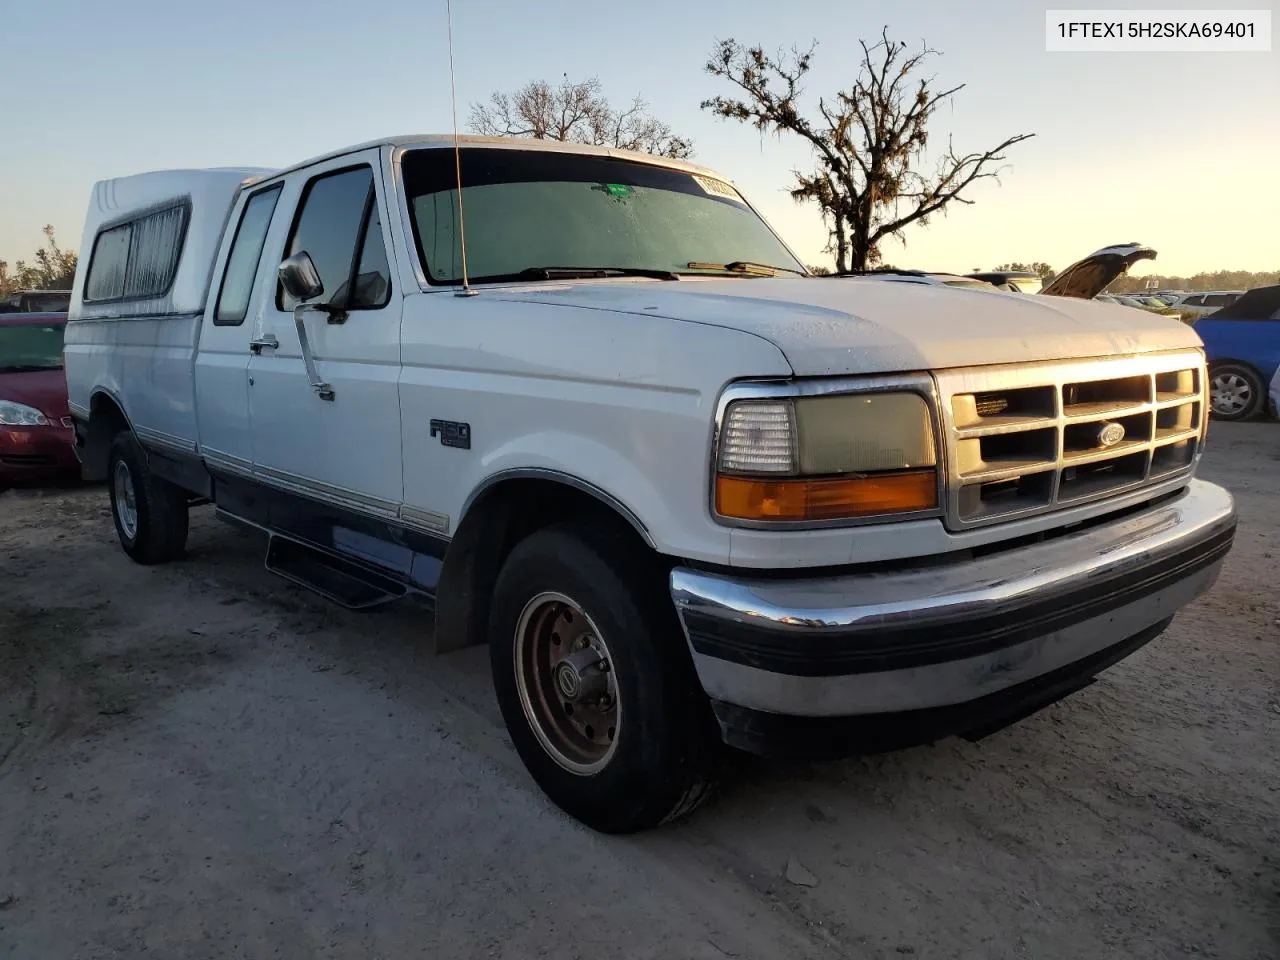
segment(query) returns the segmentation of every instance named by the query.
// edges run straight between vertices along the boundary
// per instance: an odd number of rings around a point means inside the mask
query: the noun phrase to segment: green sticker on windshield
[[[608,193],[615,198],[624,198],[629,196],[635,191],[631,186],[623,184],[615,184],[611,183],[605,185]]]

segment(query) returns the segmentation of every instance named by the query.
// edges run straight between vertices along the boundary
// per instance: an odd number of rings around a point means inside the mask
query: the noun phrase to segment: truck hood
[[[663,281],[609,280],[491,289],[486,295],[498,299],[668,318],[746,332],[770,341],[782,352],[797,376],[903,372],[965,366],[1120,355],[1201,346],[1199,336],[1182,322],[1100,302],[920,284],[888,283],[865,279],[761,278]]]

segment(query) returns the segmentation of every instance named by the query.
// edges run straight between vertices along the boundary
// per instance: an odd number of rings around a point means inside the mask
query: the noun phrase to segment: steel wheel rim
[[[601,631],[578,603],[562,593],[542,592],[527,601],[516,627],[514,653],[516,686],[526,719],[541,746],[560,767],[579,776],[593,775],[606,767],[616,751],[621,714],[614,663]]]
[[[1244,377],[1234,373],[1216,374],[1212,380],[1211,401],[1214,411],[1221,414],[1239,413],[1247,407],[1252,398],[1252,387]]]
[[[135,540],[137,533],[137,507],[132,476],[127,464],[122,460],[116,463],[113,478],[116,514],[123,532],[128,540]]]

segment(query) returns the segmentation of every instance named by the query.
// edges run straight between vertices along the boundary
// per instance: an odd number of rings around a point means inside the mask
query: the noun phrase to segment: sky
[[[886,244],[884,259],[900,267],[963,272],[1011,261],[1044,261],[1059,269],[1103,245],[1134,241],[1157,248],[1159,258],[1134,270],[1184,276],[1205,269],[1280,269],[1280,43],[1269,53],[1046,53],[1045,3],[908,0],[877,4],[830,0],[664,0],[608,5],[590,0],[453,0],[459,122],[465,126],[470,104],[533,79],[598,78],[615,102],[642,95],[657,116],[694,141],[695,160],[733,179],[806,263],[827,263],[825,231],[814,207],[796,205],[787,194],[792,171],[812,163],[804,144],[710,116],[698,104],[728,88],[702,68],[715,42],[731,37],[772,50],[819,41],[804,102],[847,86],[856,74],[859,38],[875,38],[886,25],[892,37],[940,51],[927,67],[939,85],[966,85],[934,119],[933,142],[951,137],[958,151],[985,149],[1018,132],[1037,136],[1012,148],[998,182],[985,181],[965,195],[974,202]],[[281,166],[342,146],[399,133],[448,133],[451,123],[445,0],[12,0],[4,15],[6,93],[0,115],[6,134],[0,154],[0,260],[30,259],[51,222],[63,247],[78,247],[92,182],[152,169],[230,165]],[[1199,9],[1251,6],[1198,0]],[[1056,0],[1054,9],[1100,5]],[[1160,7],[1130,0],[1115,7]]]

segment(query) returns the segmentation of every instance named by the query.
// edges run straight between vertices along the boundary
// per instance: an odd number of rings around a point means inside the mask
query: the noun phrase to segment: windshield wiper
[[[698,262],[690,262],[686,265],[689,269],[700,270],[707,270],[736,273],[754,276],[776,276],[779,271],[805,276],[804,272],[799,270],[750,261],[738,260],[726,263]]]
[[[521,279],[592,279],[614,277],[634,276],[665,280],[679,280],[678,275],[672,271],[659,269],[623,267],[587,267],[541,266],[527,268],[514,275]]]

